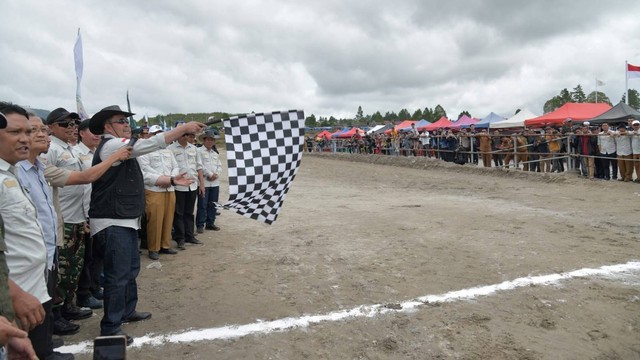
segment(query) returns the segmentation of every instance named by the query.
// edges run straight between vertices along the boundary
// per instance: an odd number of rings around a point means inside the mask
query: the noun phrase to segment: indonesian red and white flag
[[[640,66],[630,65],[632,64],[627,64],[627,78],[640,78]]]

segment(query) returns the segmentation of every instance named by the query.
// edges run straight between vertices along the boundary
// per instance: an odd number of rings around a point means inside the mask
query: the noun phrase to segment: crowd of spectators
[[[315,138],[311,135],[307,136],[305,146],[307,152],[335,152],[403,156],[423,156],[461,164],[471,164],[489,167],[518,168],[526,171],[558,173],[572,171],[588,179],[614,180],[640,182],[640,121],[630,117],[625,123],[592,125],[588,122],[574,123],[573,119],[566,119],[560,127],[549,126],[538,129],[507,129],[503,130],[475,129],[474,125],[461,129],[439,128],[431,133],[425,130],[417,130],[414,125],[406,131],[389,130],[385,132],[358,134],[346,139],[334,138]]]

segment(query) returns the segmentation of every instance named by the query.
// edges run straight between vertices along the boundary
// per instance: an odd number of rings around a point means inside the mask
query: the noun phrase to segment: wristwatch
[[[174,177],[172,177],[174,176],[170,177],[170,182],[171,186],[176,186],[175,182],[174,181]]]

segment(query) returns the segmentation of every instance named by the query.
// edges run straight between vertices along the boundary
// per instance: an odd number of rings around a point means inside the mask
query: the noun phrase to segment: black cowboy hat
[[[116,115],[124,115],[126,118],[135,114],[133,113],[122,111],[118,105],[112,105],[104,108],[91,117],[89,127],[92,134],[98,135],[102,135],[104,132],[104,124],[106,120]]]

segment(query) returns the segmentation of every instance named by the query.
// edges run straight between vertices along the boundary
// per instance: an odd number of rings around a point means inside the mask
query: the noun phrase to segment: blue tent
[[[490,112],[486,117],[482,118],[479,122],[475,124],[475,128],[478,129],[487,129],[490,127],[490,123],[507,120],[503,117],[498,115],[493,112]]]

